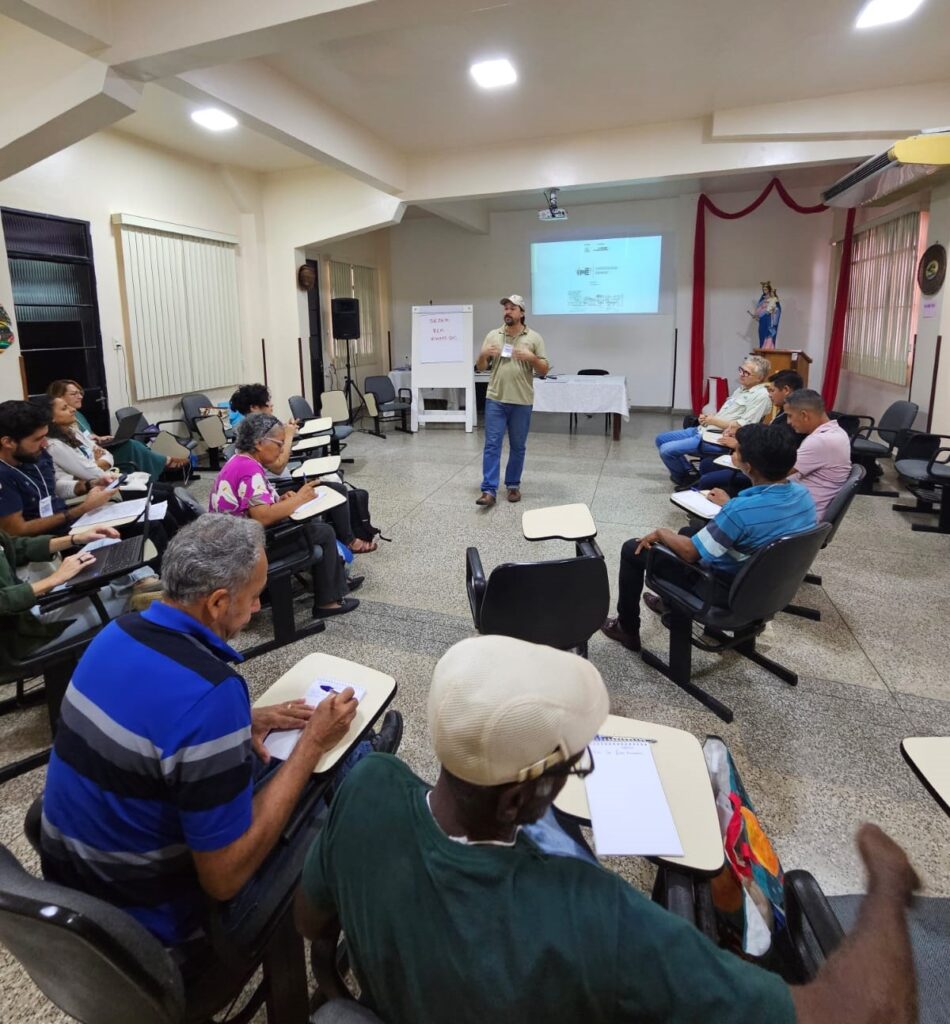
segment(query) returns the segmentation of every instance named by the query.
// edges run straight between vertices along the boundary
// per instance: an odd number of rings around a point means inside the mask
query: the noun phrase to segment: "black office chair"
[[[15,684],[18,696],[11,699],[10,711],[15,708],[17,699],[25,696],[23,687],[26,680],[43,677],[42,690],[30,695],[35,698],[28,703],[37,703],[40,692],[45,700],[51,733],[55,734],[61,703],[76,664],[86,648],[110,619],[97,593],[93,590],[85,594],[92,602],[100,618],[101,624],[67,640],[57,641],[44,649],[23,657],[17,657],[10,649],[0,648],[0,684]],[[50,755],[50,747],[42,751],[0,767],[0,784],[29,772],[47,763]],[[36,600],[41,610],[50,610],[76,600],[76,593],[61,592],[46,594]]]
[[[791,602],[832,527],[831,523],[823,523],[807,531],[773,540],[748,558],[732,581],[724,605],[714,605],[712,601],[715,585],[712,571],[696,563],[686,563],[663,545],[656,544],[650,549],[645,584],[663,599],[671,610],[662,617],[670,632],[669,664],[644,648],[640,657],[725,721],[732,722],[733,711],[691,681],[691,651],[693,646],[718,654],[732,649],[771,672],[790,685],[797,685],[797,675],[756,650],[755,639],[770,619]],[[696,578],[695,590],[662,577],[663,565],[669,558]],[[693,621],[705,628],[701,637],[693,636]]]
[[[575,650],[586,658],[589,639],[603,623],[609,611],[609,582],[604,559],[595,542],[586,541],[577,546],[584,553],[579,557],[540,562],[508,563],[497,566],[486,580],[478,550],[470,546],[466,552],[466,585],[474,624],[478,633],[506,635],[567,650]]]
[[[214,407],[214,404],[207,395],[200,393],[190,393],[182,396],[180,401],[183,413],[183,418],[195,442],[204,442],[208,451],[210,468],[216,470],[220,468],[220,458],[225,446],[234,439],[234,431],[223,426],[218,416],[206,416],[202,410]]]
[[[892,510],[939,515],[937,525],[913,524],[912,531],[950,534],[950,447],[941,447],[941,442],[950,442],[950,435],[922,433],[911,434],[895,455],[895,469],[916,500],[916,505],[893,504]]]
[[[264,973],[238,1013],[227,1017],[228,1024],[247,1024],[266,1002],[269,1024],[307,1019],[308,997],[304,944],[292,921],[293,887],[276,902],[270,917],[248,951],[225,950],[218,960],[214,956],[186,981],[170,952],[130,915],[102,900],[29,874],[6,847],[0,845],[0,943],[7,947],[47,998],[77,1022],[90,1024],[212,1024],[211,1017],[234,1006],[260,967]],[[23,830],[32,846],[39,851],[42,796],[29,807]],[[209,904],[209,931],[213,938],[216,926],[216,905]],[[316,788],[313,799],[324,799],[326,787]]]
[[[876,423],[873,417],[860,415],[853,417],[863,424],[852,439],[851,452],[853,462],[864,466],[868,473],[861,492],[878,496],[898,497],[898,492],[875,490],[874,483],[884,473],[876,460],[891,457],[912,428],[920,407],[915,403],[907,401],[898,401],[891,404],[881,417],[880,422]],[[877,433],[880,441],[873,441],[869,438],[872,432]]]
[[[400,426],[394,428],[407,433],[411,433],[407,425],[407,415],[411,408],[411,389],[403,388],[399,389],[398,397],[392,381],[386,376],[367,376],[364,383],[364,391],[373,395],[375,399],[377,408],[373,415],[374,421],[374,436],[385,437],[381,430],[381,417],[383,413],[400,412]]]
[[[577,375],[601,376],[605,376],[609,375],[609,370],[588,368],[579,370]],[[569,432],[576,429],[577,425],[577,413],[571,413],[569,416]],[[609,432],[611,416],[610,414],[605,414],[605,434]],[[591,419],[592,415],[588,414],[586,418]]]
[[[316,619],[301,627],[296,626],[294,604],[293,579],[309,571],[314,561],[314,551],[304,522],[286,521],[267,528],[265,532],[265,541],[268,564],[267,584],[263,596],[270,604],[272,616],[273,638],[240,650],[245,660],[269,652],[296,641],[322,632],[327,627],[322,619]],[[337,557],[337,552],[321,552],[320,557]]]
[[[831,524],[832,529],[822,545],[821,551],[828,546],[836,533],[847,511],[859,490],[865,475],[865,467],[853,464],[848,478],[828,505],[822,518],[821,522]],[[793,604],[783,608],[784,612],[817,621],[822,618],[819,610]],[[804,582],[821,586],[822,581],[821,576],[807,572]]]

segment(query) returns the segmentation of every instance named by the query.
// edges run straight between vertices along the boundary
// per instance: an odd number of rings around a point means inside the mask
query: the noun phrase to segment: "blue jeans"
[[[502,443],[507,429],[509,444],[509,455],[505,473],[505,488],[520,488],[521,478],[525,457],[527,436],[529,431],[533,406],[500,402],[486,398],[484,421],[485,438],[483,457],[483,480],[481,486],[482,491],[495,495],[498,489]]]
[[[657,435],[655,443],[664,464],[674,477],[686,478],[692,468],[685,454],[700,454],[719,455],[729,451],[722,446],[708,444],[702,440],[700,427],[690,427],[685,429],[670,431]]]
[[[543,817],[533,823],[523,826],[523,830],[543,852],[556,856],[572,857],[597,864],[597,859],[587,847],[578,842],[564,830],[556,818],[553,807],[548,808]]]

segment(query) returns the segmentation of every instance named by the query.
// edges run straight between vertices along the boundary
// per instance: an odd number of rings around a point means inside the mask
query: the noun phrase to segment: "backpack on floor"
[[[389,542],[391,539],[383,536],[380,529],[372,524],[370,516],[368,491],[347,484],[348,490],[347,494],[351,524],[355,537],[371,543],[377,535],[382,540]]]

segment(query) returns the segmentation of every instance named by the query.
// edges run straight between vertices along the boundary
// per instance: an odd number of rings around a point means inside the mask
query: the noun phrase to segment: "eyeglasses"
[[[738,373],[743,376],[753,375],[753,371],[748,370],[741,365],[738,369]]]
[[[553,776],[567,776],[574,775],[582,779],[594,771],[594,763],[592,754],[588,746],[575,763],[569,766],[565,764],[564,753],[560,749],[520,771],[515,781],[523,782],[535,779],[545,774]]]
[[[277,445],[282,449],[286,441],[279,439],[269,437],[265,437],[261,440],[268,441]]]

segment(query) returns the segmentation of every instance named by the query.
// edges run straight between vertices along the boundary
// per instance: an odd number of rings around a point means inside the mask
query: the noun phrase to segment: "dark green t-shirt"
[[[464,845],[448,838],[435,823],[424,799],[429,787],[394,757],[374,753],[356,765],[334,800],[327,823],[310,852],[303,873],[303,887],[313,907],[338,912],[365,1003],[389,1024],[460,1024],[467,1022],[567,1024],[634,1021],[640,1024],[794,1023],[795,1015],[788,987],[780,978],[715,947],[692,926],[648,900],[613,873],[578,859],[546,855],[521,833],[514,846]]]

